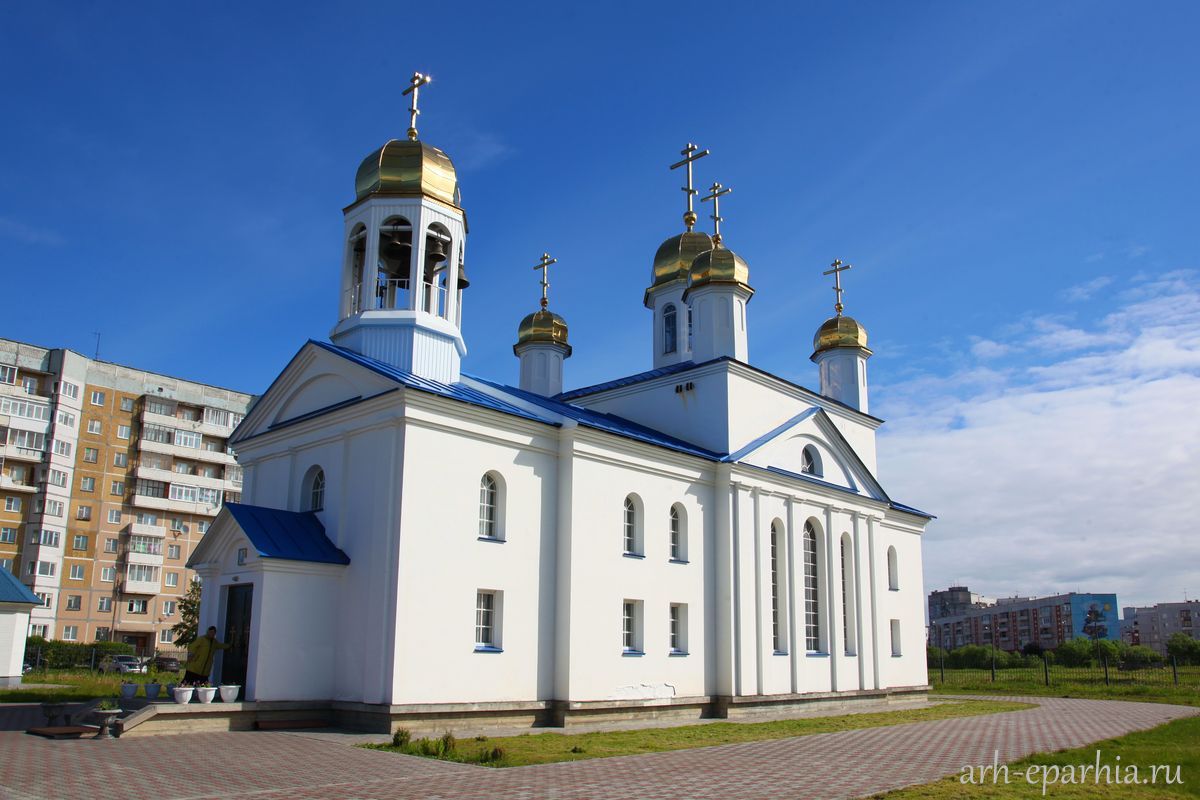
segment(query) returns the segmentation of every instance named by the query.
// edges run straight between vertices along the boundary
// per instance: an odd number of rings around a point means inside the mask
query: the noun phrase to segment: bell
[[[427,240],[426,261],[427,268],[432,268],[446,260],[446,244],[441,238],[431,237]]]
[[[410,243],[402,239],[399,231],[393,231],[390,239],[384,244],[383,251],[383,257],[391,261],[396,261],[407,262],[410,250]]]
[[[458,281],[458,289],[464,289],[470,286],[470,282],[465,271],[465,265],[460,262]]]

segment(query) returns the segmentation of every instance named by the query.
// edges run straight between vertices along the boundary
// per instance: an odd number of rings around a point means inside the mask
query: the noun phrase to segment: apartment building
[[[1148,607],[1125,607],[1122,612],[1121,633],[1123,640],[1132,645],[1146,645],[1162,655],[1167,655],[1167,643],[1174,634],[1181,633],[1193,638],[1200,638],[1200,600],[1161,603]]]
[[[948,650],[967,645],[995,646],[1000,649],[1016,653],[1032,643],[1049,650],[1078,637],[1116,640],[1120,636],[1116,594],[1069,593],[1042,597],[1014,597],[991,600],[970,594],[965,586],[930,592],[928,644]],[[946,592],[955,593],[960,602],[946,602]],[[938,613],[942,608],[951,613]]]
[[[0,339],[0,498],[0,567],[15,572],[43,602],[30,613],[30,634],[71,641],[126,641],[143,654],[173,646],[172,626],[179,620],[179,601],[193,577],[184,564],[224,502],[240,500],[242,476],[227,440],[254,400],[251,395],[88,358],[74,352]]]

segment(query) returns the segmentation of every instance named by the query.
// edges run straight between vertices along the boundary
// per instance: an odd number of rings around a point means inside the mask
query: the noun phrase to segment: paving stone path
[[[507,800],[609,798],[637,800],[689,798],[723,800],[858,797],[959,772],[965,764],[991,764],[995,750],[1005,762],[1033,753],[1080,746],[1200,713],[1200,708],[1159,704],[1032,697],[1039,706],[1030,710],[689,750],[497,770],[367,750],[316,737],[278,732],[213,733],[133,738],[122,741],[50,741],[18,733],[0,732],[0,798],[7,800],[87,800],[103,796],[134,800],[344,798],[348,800],[424,798]]]

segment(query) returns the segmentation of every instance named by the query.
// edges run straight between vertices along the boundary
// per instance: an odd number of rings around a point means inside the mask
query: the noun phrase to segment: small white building
[[[26,641],[31,609],[41,604],[37,596],[8,570],[0,568],[0,688],[18,686],[22,679]]]
[[[717,238],[693,230],[695,215],[657,250],[644,303],[652,312],[652,370],[563,393],[563,363],[571,354],[566,323],[543,303],[518,328],[519,386],[462,373],[466,222],[451,159],[413,137],[386,143],[357,170],[357,198],[345,211],[345,245],[333,342],[308,341],[282,371],[230,439],[245,473],[243,504],[228,504],[188,563],[204,579],[200,628],[213,624],[234,647],[220,658],[219,679],[244,684],[248,699],[332,701],[344,722],[374,728],[464,718],[542,724],[633,714],[717,715],[815,700],[873,699],[926,688],[921,540],[929,515],[891,500],[876,476],[876,418],[867,413],[866,331],[840,312],[819,327],[814,343],[821,390],[806,389],[749,365],[746,317],[751,288],[748,265]]]

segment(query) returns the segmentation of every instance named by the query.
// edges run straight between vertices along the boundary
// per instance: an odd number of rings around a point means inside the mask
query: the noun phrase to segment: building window
[[[20,512],[22,509],[22,500],[20,497],[10,496],[5,497],[5,511],[10,512]]]
[[[623,546],[625,555],[641,557],[643,553],[642,545],[643,541],[642,534],[642,516],[639,499],[634,495],[630,495],[625,498],[623,509]]]
[[[303,481],[302,497],[305,505],[303,510],[312,511],[318,511],[323,510],[326,481],[323,469],[318,466],[311,466]]]
[[[669,542],[670,560],[678,562],[686,562],[688,558],[688,545],[686,512],[680,504],[676,504],[671,507],[669,514]]]
[[[81,610],[82,604],[82,595],[68,595],[66,607],[66,610],[71,611],[77,611]]]
[[[896,550],[894,546],[889,546],[887,553],[887,561],[889,590],[896,591],[899,589],[898,573],[897,554]]]
[[[49,529],[41,529],[31,535],[31,544],[38,544],[49,547],[58,547],[60,542],[60,532]]]
[[[92,517],[92,506],[79,505],[77,509],[76,519],[82,521],[90,521]],[[47,514],[52,514],[56,516],[60,516],[62,511],[62,504],[58,502],[57,510],[52,510],[52,504],[58,501],[48,501],[47,506]]]
[[[117,434],[118,439],[129,439],[131,434],[131,429],[129,425],[118,425]]]
[[[127,606],[127,613],[143,615],[148,613],[148,600],[143,598],[133,598],[128,601]]]
[[[85,476],[80,478],[80,491],[85,492],[93,492],[95,488],[95,477]]]
[[[86,550],[88,546],[88,535],[77,534],[73,536],[72,547],[75,550]]]
[[[105,402],[105,393],[101,391],[92,391],[90,397],[90,401],[92,405],[100,406],[104,406]]]
[[[675,353],[677,349],[678,328],[677,323],[677,312],[674,304],[669,304],[664,308],[663,317],[663,354],[670,354]]]
[[[16,383],[17,371],[14,366],[4,365],[0,365],[0,383],[9,384],[11,385]]]
[[[83,461],[89,463],[98,463],[98,449],[93,447],[85,447],[83,453]]]
[[[85,577],[84,572],[84,565],[80,564],[73,564],[70,568],[70,580],[84,580]]]
[[[53,595],[41,592],[34,592],[39,601],[39,605],[48,608],[53,608]]]
[[[33,637],[47,638],[48,632],[48,625],[44,624],[31,624],[29,627],[30,632],[28,636]]]
[[[891,645],[891,651],[893,656],[897,657],[902,655],[900,623],[898,619],[890,619]]]
[[[107,517],[110,524],[120,524],[122,520],[122,512],[118,509],[109,509]]]
[[[170,544],[167,549],[167,557],[171,559],[179,559],[181,555],[181,547],[177,544]]]
[[[25,392],[29,394],[37,394],[40,388],[40,383],[37,377],[28,376],[23,378],[21,382]]]
[[[475,631],[475,646],[477,650],[495,650],[500,648],[499,627],[499,592],[487,590],[478,590],[477,595]]]
[[[101,572],[101,581],[110,583],[115,581],[116,573],[115,567],[102,567]]]
[[[101,626],[96,628],[95,641],[100,642],[105,642],[110,640],[111,636],[110,628]]]
[[[78,626],[74,625],[64,625],[62,633],[62,639],[65,641],[77,641],[78,637]]]
[[[669,620],[670,652],[674,655],[684,655],[688,652],[687,643],[687,604],[671,603],[669,609]]]
[[[169,644],[174,642],[174,631],[168,628],[160,629],[159,638],[160,643]]]
[[[79,387],[71,382],[65,381],[60,382],[60,393],[72,399],[78,399],[79,395]]]
[[[501,482],[494,473],[487,473],[482,476],[480,484],[479,519],[479,531],[478,536],[481,538],[499,540],[503,539],[502,530],[502,523],[503,495]]]
[[[0,569],[5,570],[13,574],[13,559],[6,557],[4,558],[0,558]]]
[[[76,419],[73,413],[60,409],[57,413],[57,423],[66,427],[74,428]]]
[[[68,479],[67,473],[63,471],[51,468],[48,473],[48,481],[53,485],[66,488]]]
[[[53,562],[39,561],[37,567],[37,575],[44,577],[52,577],[56,575],[56,564]]]
[[[820,455],[815,446],[807,445],[803,448],[802,455],[802,465],[801,470],[803,474],[808,474],[817,477],[822,477],[823,473]]]
[[[179,584],[179,573],[175,572],[166,572],[164,579],[165,586],[169,588],[177,588]]]
[[[147,399],[145,406],[146,412],[166,416],[174,416],[174,411],[172,406],[168,403],[154,399]]]
[[[132,412],[134,409],[134,399],[130,397],[122,397],[120,400],[120,410],[123,412]]]
[[[17,537],[17,529],[10,527],[0,528],[0,543],[9,544],[15,544]]]
[[[128,466],[128,457],[127,453],[121,452],[115,452],[113,455],[113,467],[124,468]]]
[[[107,553],[116,553],[118,550],[118,540],[115,538],[106,538],[104,550]]]
[[[124,494],[125,489],[125,485],[124,481],[119,481],[115,480],[111,482],[110,491],[110,495],[120,496]]]
[[[172,600],[164,600],[162,606],[162,612],[164,616],[174,616],[176,609],[176,601]]]
[[[102,434],[102,421],[95,419],[90,419],[87,424],[87,432],[90,434]]]
[[[782,607],[781,596],[783,589],[779,566],[783,553],[783,534],[781,522],[776,521],[771,523],[770,534],[770,586],[772,625],[772,639],[774,652],[779,653],[786,652],[785,624],[782,618]]]
[[[623,603],[622,630],[622,640],[623,652],[627,654],[640,655],[642,651],[642,601],[625,599]]]
[[[853,635],[857,632],[851,623],[856,595],[854,591],[854,577],[852,563],[852,550],[848,534],[843,534],[840,544],[842,613],[844,650],[846,656],[854,656],[856,652],[856,643]]]
[[[98,601],[98,606],[97,608],[98,612],[111,612],[112,608],[112,597],[100,597]]]
[[[811,522],[806,522],[804,528],[804,602],[806,637],[806,649],[810,652],[821,652],[819,620],[819,601],[817,539],[815,530]]]

